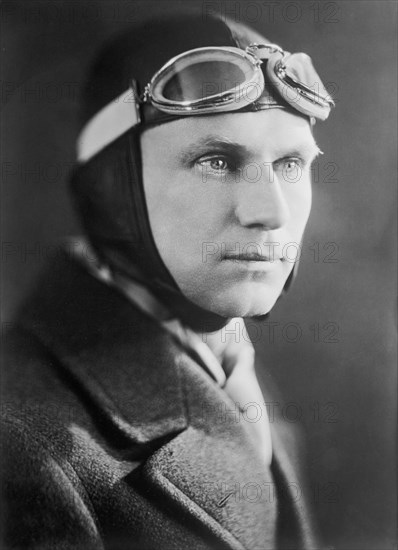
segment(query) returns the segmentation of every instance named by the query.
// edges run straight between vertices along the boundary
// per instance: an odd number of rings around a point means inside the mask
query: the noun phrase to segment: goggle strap
[[[77,140],[77,158],[78,162],[82,163],[87,161],[100,151],[119,137],[128,130],[140,123],[140,118],[139,107],[137,99],[137,91],[134,82],[131,87],[120,95],[96,114],[85,126],[82,130]]]

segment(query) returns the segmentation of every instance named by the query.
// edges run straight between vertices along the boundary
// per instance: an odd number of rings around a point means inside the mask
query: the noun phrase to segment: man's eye
[[[288,171],[288,172],[301,170],[303,167],[303,163],[301,159],[297,158],[286,158],[288,159],[283,159],[282,164],[281,162],[283,170]]]
[[[210,161],[209,160],[209,165],[211,168],[212,169],[216,171],[223,171],[227,169],[228,168],[228,164],[225,159],[217,158],[219,159],[214,159]]]
[[[221,173],[231,169],[230,163],[228,162],[226,158],[222,157],[214,157],[210,158],[204,158],[197,162],[202,168],[210,172]]]

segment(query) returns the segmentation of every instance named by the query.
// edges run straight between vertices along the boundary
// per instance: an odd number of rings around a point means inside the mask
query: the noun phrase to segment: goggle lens
[[[207,61],[193,64],[171,75],[162,85],[161,94],[165,100],[180,102],[201,100],[221,93],[227,91],[232,91],[235,87],[243,84],[247,80],[247,75],[237,64],[226,61]],[[159,92],[155,87],[153,94],[156,97]]]
[[[230,105],[238,99],[239,104],[244,88],[251,85],[258,85],[257,93],[263,87],[264,79],[258,62],[242,50],[230,48],[213,48],[208,47],[194,50],[182,54],[173,59],[155,74],[147,88],[147,97],[154,106],[163,111],[168,112],[180,113],[189,112],[194,115],[197,108],[200,113],[226,109],[234,110],[240,108],[242,104]],[[254,100],[246,98],[246,104]]]

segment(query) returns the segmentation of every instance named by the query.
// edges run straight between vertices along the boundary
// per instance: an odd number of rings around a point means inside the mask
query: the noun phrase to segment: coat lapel
[[[231,548],[275,548],[276,503],[272,474],[263,461],[244,423],[239,422],[239,415],[234,403],[229,398],[200,367],[187,357],[179,366],[185,392],[189,427],[154,454],[147,464],[145,469],[148,480],[167,496],[170,502],[177,509],[189,509],[193,517],[204,524],[211,533]]]
[[[289,455],[286,447],[282,442],[279,433],[275,430],[272,431],[273,451],[273,456],[272,469],[279,496],[280,508],[277,537],[281,548],[294,550],[303,549],[308,550],[321,548],[315,534],[315,527],[312,523],[308,505],[307,486],[303,483],[304,475],[300,475],[300,468],[298,463],[295,468],[292,463],[292,459]]]

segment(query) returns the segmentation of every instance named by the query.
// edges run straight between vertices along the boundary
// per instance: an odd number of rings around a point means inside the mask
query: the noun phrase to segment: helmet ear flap
[[[143,279],[146,284],[151,280],[160,279],[167,282],[172,288],[177,288],[171,276],[160,257],[151,232],[142,177],[142,170],[140,140],[140,128],[134,128],[124,134],[83,165],[77,165],[70,178],[70,192],[79,218],[85,232],[100,261],[112,269],[135,279]]]
[[[131,223],[134,216],[131,193],[131,170],[129,156],[129,137],[125,134],[83,165],[77,165],[71,175],[69,188],[78,216],[86,234],[101,260],[111,263],[108,257],[109,249],[115,249],[115,253],[134,254],[137,244]]]

